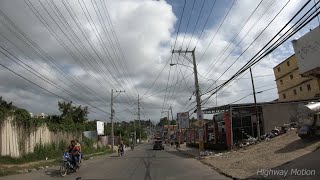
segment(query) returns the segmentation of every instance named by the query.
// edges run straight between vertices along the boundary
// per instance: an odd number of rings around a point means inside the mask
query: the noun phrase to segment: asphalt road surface
[[[120,180],[176,180],[216,180],[229,179],[222,175],[221,175],[209,167],[203,164],[194,158],[184,155],[170,147],[165,146],[165,150],[152,150],[152,144],[144,144],[136,147],[133,151],[129,150],[125,152],[125,155],[121,157],[117,157],[116,154],[107,156],[101,156],[84,162],[81,168],[78,172],[67,175],[62,179],[72,179],[74,180],[80,176],[82,180],[97,179]],[[63,178],[59,176],[59,167],[52,167],[50,168],[24,174],[13,175],[0,178],[1,179],[14,180],[18,179],[27,180],[33,180],[54,179]]]

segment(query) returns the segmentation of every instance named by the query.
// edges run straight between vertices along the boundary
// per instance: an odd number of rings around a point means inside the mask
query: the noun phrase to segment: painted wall
[[[49,131],[48,127],[44,125],[45,126],[39,127],[35,132],[27,133],[25,129],[15,126],[11,123],[12,121],[12,117],[10,117],[0,126],[0,155],[3,156],[19,157],[25,154],[34,152],[34,149],[37,144],[46,144],[55,143],[57,144],[62,141],[68,142],[73,139],[77,139],[81,140],[81,134],[76,134],[61,132],[53,132]]]

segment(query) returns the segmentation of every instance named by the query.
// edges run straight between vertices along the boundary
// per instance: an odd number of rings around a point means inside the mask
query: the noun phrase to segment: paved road
[[[193,158],[185,156],[173,149],[166,147],[165,151],[155,151],[151,150],[152,146],[148,144],[138,146],[132,151],[126,151],[124,157],[117,157],[116,155],[108,156],[101,156],[91,160],[85,161],[79,172],[73,173],[63,178],[66,179],[75,179],[78,177],[82,177],[82,179],[99,179],[122,180],[127,180],[131,179],[136,180],[192,180],[198,180],[227,179],[227,178],[219,174],[207,166]],[[8,176],[0,178],[1,179],[14,180],[18,179],[31,180],[55,179],[59,178],[58,173],[58,167],[46,169],[30,173]]]

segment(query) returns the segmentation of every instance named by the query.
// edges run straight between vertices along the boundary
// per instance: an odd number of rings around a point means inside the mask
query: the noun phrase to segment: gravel
[[[258,169],[267,169],[275,167],[293,160],[299,157],[309,153],[317,149],[320,145],[320,141],[312,142],[307,142],[300,139],[297,135],[295,130],[291,130],[285,134],[263,142],[234,151],[226,153],[222,153],[216,154],[211,157],[206,157],[203,161],[208,164],[212,166],[222,172],[236,178],[246,178],[250,176],[255,175]]]

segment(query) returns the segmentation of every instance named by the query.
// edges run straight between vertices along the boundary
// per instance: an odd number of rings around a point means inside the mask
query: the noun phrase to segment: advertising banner
[[[177,113],[178,124],[180,129],[184,129],[189,128],[189,112],[184,112],[182,113]]]
[[[104,135],[104,122],[100,121],[98,121],[96,122],[97,128],[97,135]]]

